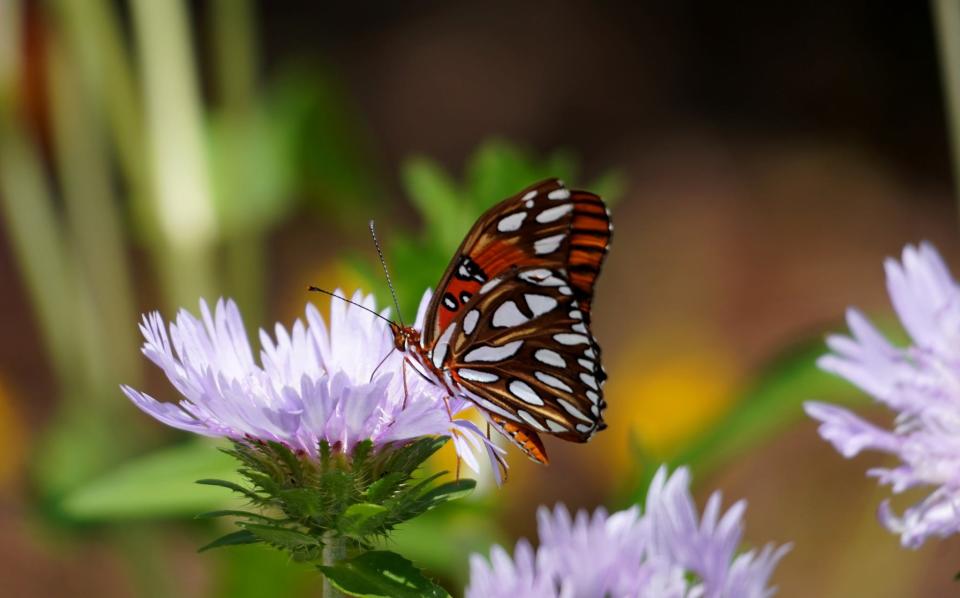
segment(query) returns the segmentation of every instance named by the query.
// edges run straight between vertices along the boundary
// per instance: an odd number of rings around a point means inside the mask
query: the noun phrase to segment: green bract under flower
[[[461,496],[475,488],[474,480],[466,479],[438,482],[445,472],[415,478],[414,472],[447,441],[447,437],[425,437],[413,441],[377,449],[368,441],[359,442],[349,454],[333,451],[325,440],[319,444],[318,457],[309,457],[274,442],[238,441],[227,451],[241,463],[240,472],[248,483],[243,485],[221,480],[200,480],[204,484],[223,486],[241,494],[249,501],[252,510],[213,511],[200,516],[204,518],[234,516],[239,529],[208,544],[203,549],[239,544],[263,543],[288,552],[296,561],[319,561],[325,542],[343,543],[348,553],[373,548],[377,540],[385,537],[399,524],[418,516],[444,502]]]

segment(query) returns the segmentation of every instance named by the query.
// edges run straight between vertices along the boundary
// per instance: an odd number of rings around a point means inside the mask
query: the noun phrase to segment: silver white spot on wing
[[[519,420],[515,414],[501,407],[495,403],[471,392],[464,391],[464,395],[479,406],[488,411],[502,416],[512,421],[518,422]]]
[[[483,294],[487,293],[495,287],[500,284],[503,278],[493,278],[481,286],[478,293]]]
[[[532,200],[538,194],[538,190],[532,190],[528,192],[523,196],[522,196],[521,200],[526,201]]]
[[[542,432],[547,432],[546,428],[531,415],[527,412],[523,410],[518,410],[517,413],[524,421],[536,430]]]
[[[563,390],[569,393],[573,392],[572,388],[562,380],[556,377],[546,373],[538,371],[534,371],[534,376],[541,382],[551,387],[559,390]]]
[[[464,379],[476,382],[484,383],[495,382],[500,378],[496,374],[489,372],[465,368],[460,368],[456,371],[460,377]]]
[[[442,300],[444,305],[451,310],[457,310],[457,304],[455,299],[449,296],[445,295]]]
[[[572,295],[572,291],[569,286],[561,286],[558,290],[561,294],[568,295]]]
[[[592,375],[584,373],[580,373],[579,376],[582,381],[588,386],[594,390],[598,390],[599,388],[596,381],[595,377]]]
[[[548,199],[555,200],[564,200],[569,198],[570,194],[569,190],[565,189],[556,189],[548,194]]]
[[[524,204],[525,208],[529,209],[533,207],[534,206],[534,202],[532,199],[524,202]]]
[[[561,425],[561,424],[550,419],[545,420],[550,432],[559,433],[567,432],[570,430],[565,426]]]
[[[527,212],[518,212],[499,219],[497,226],[497,230],[501,232],[510,232],[518,230],[521,226],[523,221],[527,216]]]
[[[472,334],[479,319],[480,313],[478,309],[471,309],[465,316],[463,322],[463,330],[464,334],[468,335]]]
[[[508,390],[517,398],[529,404],[539,406],[545,405],[543,401],[529,385],[522,381],[518,380],[512,380],[508,386]]]
[[[563,399],[558,398],[556,400],[559,405],[572,416],[585,421],[592,423],[593,421],[576,407],[574,405]]]
[[[573,210],[573,203],[569,203],[547,209],[539,213],[536,217],[536,222],[543,224],[554,222]],[[552,193],[547,197],[553,198]]]
[[[431,356],[433,364],[437,369],[441,368],[446,356],[451,338],[456,328],[456,323],[454,322],[447,327],[439,338],[434,348]]]
[[[566,284],[562,278],[553,275],[553,272],[547,269],[538,268],[526,271],[518,275],[524,281],[543,286],[561,286]]]
[[[570,346],[570,345],[585,344],[591,342],[587,336],[580,334],[560,333],[553,335],[553,339],[562,344]]]
[[[534,242],[534,248],[535,254],[542,255],[551,253],[557,250],[560,246],[560,244],[566,235],[565,233],[539,239]]]
[[[528,306],[534,317],[538,317],[554,309],[558,304],[557,300],[549,296],[536,294],[525,294],[524,297]]]
[[[578,323],[571,326],[571,329],[576,332],[587,334],[587,330],[585,325],[582,323]]]
[[[576,320],[582,320],[582,312],[579,310],[572,310],[573,311],[569,312],[569,318]]]
[[[598,405],[594,404],[591,407],[591,412],[595,417],[599,418],[600,416],[600,410]]]
[[[576,359],[580,365],[588,371],[593,372],[595,368],[595,362],[587,359],[581,358]]]
[[[594,359],[596,356],[594,351],[592,347],[590,348],[589,348],[584,351],[584,355],[588,357],[589,358]]]
[[[523,340],[517,340],[505,344],[501,346],[480,346],[468,352],[464,357],[464,362],[498,362],[513,357],[519,350],[523,344]]]
[[[509,328],[518,326],[528,321],[528,319],[519,309],[515,302],[511,300],[503,303],[498,307],[494,313],[492,321],[492,326],[500,328]]]
[[[578,424],[576,427],[577,431],[584,433],[590,432],[593,430],[593,426],[591,425]]]
[[[596,392],[592,390],[588,390],[585,394],[590,401],[594,403],[598,403],[600,398],[599,394]]]
[[[565,368],[567,364],[561,355],[558,353],[549,349],[539,349],[535,351],[534,356],[536,360],[542,363],[560,368]]]

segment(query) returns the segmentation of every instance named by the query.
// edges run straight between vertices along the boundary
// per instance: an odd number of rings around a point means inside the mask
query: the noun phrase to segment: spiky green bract
[[[239,529],[208,544],[200,550],[238,544],[263,543],[289,553],[294,560],[302,562],[320,561],[324,543],[334,541],[343,542],[350,558],[374,548],[375,541],[385,539],[395,527],[441,504],[470,492],[476,486],[473,479],[438,482],[445,472],[424,476],[414,475],[423,463],[450,439],[446,437],[424,437],[402,444],[390,444],[375,450],[371,441],[360,441],[348,455],[334,449],[325,441],[321,442],[316,458],[300,454],[277,442],[235,441],[232,448],[224,450],[242,463],[239,471],[248,483],[238,484],[222,480],[198,480],[202,484],[221,486],[241,494],[249,503],[253,510],[228,510],[203,513],[202,518],[235,517]]]

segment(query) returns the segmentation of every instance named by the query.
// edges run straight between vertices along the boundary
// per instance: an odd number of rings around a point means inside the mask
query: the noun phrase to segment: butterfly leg
[[[405,410],[408,395],[407,374],[406,370],[407,364],[406,359],[404,359],[402,366],[403,397],[401,408],[401,410]]]

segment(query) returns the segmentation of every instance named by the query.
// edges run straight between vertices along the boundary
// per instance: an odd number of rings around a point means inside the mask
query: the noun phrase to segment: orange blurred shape
[[[651,358],[647,352],[628,350],[610,367],[611,375],[604,390],[609,407],[604,415],[610,427],[597,438],[610,462],[619,471],[636,468],[635,443],[648,456],[658,461],[672,457],[724,414],[733,403],[740,370],[732,358],[721,350],[704,350],[701,342],[700,348]]]
[[[5,382],[2,376],[0,376],[0,487],[7,487],[14,483],[24,463],[26,436],[25,422],[16,407],[15,397],[9,386]]]

